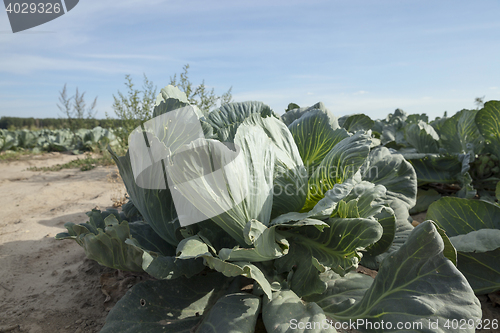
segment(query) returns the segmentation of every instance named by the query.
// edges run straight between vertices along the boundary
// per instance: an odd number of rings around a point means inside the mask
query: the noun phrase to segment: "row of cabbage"
[[[147,189],[137,185],[129,152],[124,156],[113,154],[131,200],[121,212],[92,210],[87,223],[65,225],[67,232],[56,235],[57,239],[73,239],[84,248],[86,255],[104,265],[123,270],[144,271],[157,279],[135,285],[111,311],[101,332],[254,332],[259,317],[268,332],[334,332],[353,327],[363,332],[456,332],[458,323],[463,332],[474,332],[481,320],[481,306],[475,295],[500,289],[499,249],[500,209],[495,203],[469,199],[473,190],[468,172],[480,149],[489,149],[496,143],[482,144],[466,135],[462,146],[470,150],[446,151],[445,130],[428,124],[424,116],[407,116],[400,109],[383,121],[374,121],[363,114],[337,118],[320,103],[308,108],[290,107],[284,115],[278,116],[262,102],[231,103],[205,114],[190,108],[186,96],[174,87],[168,86],[160,91],[153,115],[164,122],[141,134],[149,139],[148,148],[171,157],[148,165],[154,178]],[[428,220],[413,228],[410,210],[417,204],[417,191],[438,178],[419,179],[426,168],[431,168],[428,175],[438,177],[441,171],[455,172],[451,167],[440,169],[439,158],[467,169],[452,175],[463,190],[454,197],[441,198],[429,207]],[[194,211],[212,212],[211,217],[199,223],[181,226],[173,197],[175,190],[188,200]],[[186,111],[193,110],[203,129],[204,138],[186,138],[184,125],[193,114]],[[242,157],[229,168],[222,168],[231,146],[238,147]],[[359,264],[378,270],[376,278],[354,273]],[[172,190],[165,179],[168,162],[168,176],[184,186]],[[222,172],[224,184],[211,178],[216,172]],[[253,280],[253,290],[244,291],[249,279]],[[175,109],[178,113],[174,122],[167,116]],[[462,123],[464,118],[454,118],[447,124]],[[183,158],[176,159],[175,152],[183,152]]]
[[[412,165],[416,172],[418,183],[417,203],[410,212],[415,213],[427,211],[427,219],[434,221],[445,230],[458,254],[458,268],[466,276],[477,295],[500,290],[500,130],[500,101],[489,101],[480,109],[459,111],[451,117],[444,117],[429,121],[426,115],[408,115],[403,111],[398,109],[384,120],[373,121],[364,114],[344,117],[343,125],[347,127],[372,128],[381,145],[393,149],[404,156]]]
[[[0,151],[15,150],[31,150],[35,152],[48,151],[71,151],[75,153],[92,150],[97,146],[105,147],[108,143],[112,146],[118,144],[116,137],[111,129],[105,129],[101,127],[96,127],[92,129],[80,129],[74,132],[68,129],[53,130],[45,129],[35,131],[25,130],[8,131],[10,130],[0,129]]]
[[[437,200],[443,195],[452,195],[462,198],[470,198],[479,197],[483,200],[495,202],[496,185],[500,179],[500,101],[488,101],[481,110],[463,110],[458,112],[451,117],[444,117],[429,121],[425,114],[417,114],[409,115],[398,109],[384,120],[371,120],[367,115],[359,114],[340,118],[341,125],[350,130],[365,129],[373,129],[375,136],[380,139],[381,145],[395,150],[403,155],[412,165],[417,173],[419,189],[417,206],[411,211],[415,213],[426,210],[430,203]]]

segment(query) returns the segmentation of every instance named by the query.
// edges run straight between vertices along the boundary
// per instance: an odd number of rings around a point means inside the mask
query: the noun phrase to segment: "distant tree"
[[[157,87],[144,75],[144,81],[142,90],[135,89],[130,75],[125,76],[125,84],[128,91],[125,95],[118,90],[118,96],[113,96],[114,100],[113,107],[115,114],[122,122],[122,127],[114,130],[122,146],[125,150],[128,145],[128,136],[134,129],[152,117],[154,106],[156,99]],[[220,96],[215,95],[214,89],[208,90],[203,79],[201,84],[196,86],[189,80],[188,73],[189,65],[187,64],[183,67],[183,71],[179,76],[179,82],[177,74],[170,78],[170,84],[178,87],[181,91],[185,92],[190,104],[198,106],[202,112],[207,113],[215,107],[231,102],[232,100],[231,88],[226,92]],[[106,113],[106,117],[110,120],[110,116]]]
[[[212,108],[231,102],[232,100],[232,87],[220,96],[216,95],[213,88],[208,90],[203,79],[201,84],[195,87],[188,77],[189,64],[186,64],[183,68],[183,72],[179,76],[179,81],[177,81],[177,74],[170,78],[170,84],[177,87],[181,90],[185,92],[190,104],[195,105],[204,113],[208,113]]]
[[[125,75],[125,85],[128,91],[125,95],[118,90],[118,97],[113,95],[114,100],[113,107],[115,114],[122,122],[122,127],[114,129],[122,147],[125,148],[128,146],[128,137],[131,132],[147,120],[151,119],[155,101],[157,89],[144,73],[144,78],[142,90],[134,88],[134,84],[130,75]],[[106,112],[106,116],[109,120],[110,118]]]
[[[71,130],[75,133],[77,129],[85,127],[85,125],[89,123],[88,119],[89,120],[95,119],[96,111],[95,109],[97,101],[97,96],[89,107],[87,107],[84,97],[85,93],[84,91],[81,95],[76,87],[76,92],[74,96],[68,97],[66,87],[66,83],[63,88],[60,92],[59,100],[60,104],[57,105],[59,109],[68,120],[69,126]]]
[[[474,102],[476,105],[476,109],[478,110],[483,108],[484,106],[485,101],[484,103],[485,96],[481,97],[476,97]]]

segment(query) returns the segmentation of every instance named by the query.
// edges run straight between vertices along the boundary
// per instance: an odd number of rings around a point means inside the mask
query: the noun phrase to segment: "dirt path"
[[[92,170],[83,172],[77,169],[66,169],[55,172],[35,172],[25,170],[30,166],[48,166],[65,163],[77,158],[76,156],[53,153],[31,157],[31,159],[0,164],[0,203],[2,218],[0,222],[0,304],[0,332],[98,332],[104,323],[105,318],[112,302],[104,303],[105,297],[101,290],[100,277],[105,269],[85,258],[82,248],[72,241],[58,241],[53,238],[57,233],[65,231],[64,223],[69,222],[80,223],[88,221],[85,212],[97,207],[103,210],[112,206],[113,201],[124,195],[125,189],[121,182],[116,182],[116,167],[99,167]]]

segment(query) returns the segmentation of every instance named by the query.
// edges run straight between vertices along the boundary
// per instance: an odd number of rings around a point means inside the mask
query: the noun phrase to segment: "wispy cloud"
[[[103,73],[128,73],[133,71],[141,73],[141,70],[136,70],[128,64],[113,63],[112,66],[106,63],[97,61],[88,61],[71,58],[55,57],[20,54],[12,54],[14,55],[2,56],[0,54],[0,62],[2,65],[0,68],[0,72],[24,75],[28,75],[37,72],[44,72],[71,71],[76,72],[83,71],[83,72],[87,71]]]
[[[89,58],[98,59],[130,59],[153,60],[157,60],[162,61],[173,60],[173,58],[171,58],[163,56],[143,54],[74,54],[75,57]]]

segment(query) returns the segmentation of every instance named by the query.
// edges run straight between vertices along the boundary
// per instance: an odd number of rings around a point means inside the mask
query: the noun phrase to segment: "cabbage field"
[[[11,131],[4,129],[0,129],[0,152],[10,150],[18,151],[21,150],[31,150],[35,152],[42,152],[57,151],[59,152],[70,151],[77,154],[86,151],[90,151],[96,147],[109,145],[114,146],[118,144],[117,138],[111,129],[105,129],[101,127],[96,127],[92,129],[81,129],[74,131],[67,129],[52,130],[46,129],[31,131],[27,129]]]
[[[151,161],[145,160],[151,177],[149,186],[139,186],[134,157],[139,153],[131,146],[125,156],[119,156],[109,147],[131,199],[120,210],[91,210],[86,224],[65,223],[67,232],[57,234],[56,239],[72,239],[82,246],[87,256],[102,265],[124,271],[145,272],[154,278],[132,287],[110,312],[101,332],[233,332],[343,332],[354,329],[361,332],[452,332],[499,331],[499,319],[483,319],[478,296],[498,293],[500,285],[500,101],[487,101],[481,110],[465,110],[430,121],[425,114],[409,115],[399,109],[382,120],[374,120],[363,114],[337,117],[321,103],[305,108],[292,103],[281,117],[262,102],[229,103],[205,114],[190,104],[183,92],[169,85],[159,94],[154,111],[155,126],[138,128],[135,133],[146,139]],[[114,142],[112,131],[96,128],[86,132],[0,131],[0,149],[82,150],[99,141]],[[190,210],[204,212],[208,218],[186,225],[176,196],[182,196]],[[186,137],[185,120],[194,116],[202,131],[202,137]],[[410,215],[427,211],[427,221],[415,224]],[[376,278],[355,272],[361,266],[376,271]],[[228,168],[227,156],[236,156]],[[176,185],[167,182],[167,175]]]

